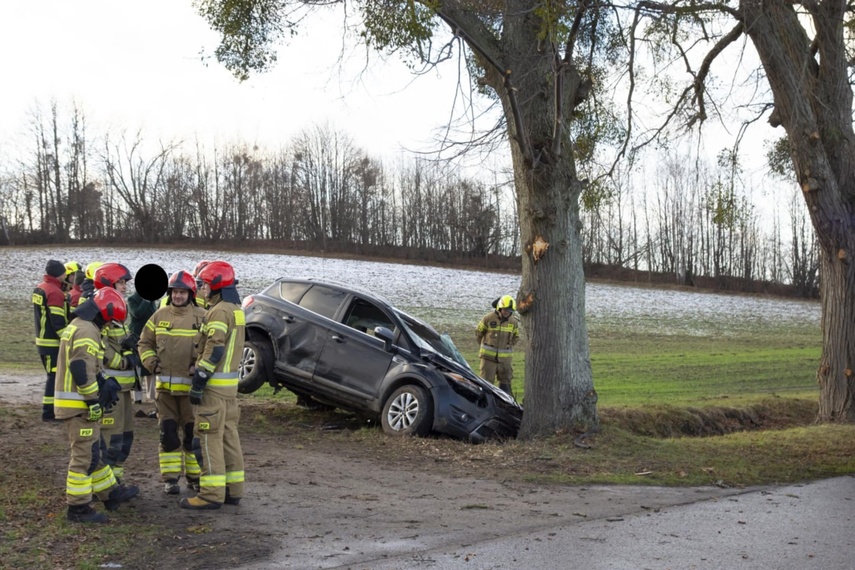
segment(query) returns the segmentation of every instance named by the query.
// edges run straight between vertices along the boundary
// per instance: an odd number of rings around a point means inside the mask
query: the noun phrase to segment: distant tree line
[[[177,143],[153,145],[141,135],[90,135],[83,113],[75,106],[64,120],[54,102],[47,114],[37,113],[31,119],[26,148],[14,161],[4,158],[0,166],[0,244],[75,242],[156,243],[203,242],[207,244],[261,242],[285,248],[346,252],[439,262],[460,261],[507,269],[517,268],[520,251],[517,210],[508,173],[463,176],[436,162],[416,158],[390,166],[362,151],[349,136],[326,125],[304,131],[279,150],[272,151],[237,143],[214,149]],[[782,285],[799,295],[815,297],[818,285],[818,251],[802,202],[797,195],[770,220],[761,219],[741,182],[738,158],[723,152],[715,167],[704,166],[677,155],[669,155],[641,185],[629,167],[603,182],[589,184],[582,198],[584,261],[590,273],[665,281],[738,290],[771,290]]]

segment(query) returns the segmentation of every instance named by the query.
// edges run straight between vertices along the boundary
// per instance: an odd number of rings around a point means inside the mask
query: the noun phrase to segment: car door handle
[[[284,321],[288,323],[292,323],[296,320],[293,316],[289,315],[285,315],[287,316],[282,317]]]
[[[333,340],[337,342],[341,343],[345,342],[345,338],[338,335],[334,335],[330,338]]]

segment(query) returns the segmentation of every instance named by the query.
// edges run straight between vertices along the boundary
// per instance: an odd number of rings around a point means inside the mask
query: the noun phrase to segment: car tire
[[[238,385],[238,392],[245,394],[253,393],[261,387],[268,379],[268,372],[272,366],[272,352],[270,346],[264,342],[252,341],[246,341],[244,347],[240,367],[240,377]]]
[[[422,387],[415,385],[406,385],[395,390],[387,399],[383,407],[381,418],[381,422],[384,432],[390,435],[403,436],[413,435],[420,436],[428,435],[432,427],[432,403],[428,394]]]

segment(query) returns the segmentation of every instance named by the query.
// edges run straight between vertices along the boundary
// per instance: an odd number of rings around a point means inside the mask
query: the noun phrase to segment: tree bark
[[[525,439],[558,433],[596,431],[599,427],[596,392],[593,385],[585,311],[585,280],[583,267],[579,200],[584,184],[578,179],[568,127],[583,81],[571,61],[562,61],[551,49],[539,49],[538,35],[543,26],[531,1],[510,2],[505,15],[501,46],[494,54],[489,53],[490,38],[485,35],[478,38],[476,29],[467,29],[470,45],[486,71],[485,82],[499,95],[507,119],[523,248],[521,285],[518,297],[518,306],[529,341],[526,359],[524,400],[525,410],[519,438]]]
[[[759,54],[774,97],[776,118],[787,132],[793,164],[820,244],[823,348],[817,378],[820,388],[819,421],[855,421],[855,264],[855,168],[855,134],[852,127],[852,89],[849,83],[844,36],[846,5],[843,0],[835,0],[806,4],[816,34],[812,41],[805,31],[803,17],[797,14],[792,4],[783,0],[742,0],[740,7],[746,30]]]

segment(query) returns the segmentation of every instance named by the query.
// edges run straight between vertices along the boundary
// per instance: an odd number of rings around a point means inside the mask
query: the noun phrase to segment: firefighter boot
[[[135,497],[139,494],[139,486],[132,486],[118,485],[110,491],[108,499],[104,503],[105,508],[110,511],[113,511],[119,508],[120,504],[126,502]]]
[[[91,506],[87,504],[88,505],[68,506],[67,519],[72,522],[93,523],[104,523],[108,522],[108,518],[105,514],[95,511]]]
[[[195,497],[185,498],[180,501],[179,506],[182,508],[194,510],[213,510],[222,508],[220,503],[211,502],[197,496]]]
[[[236,497],[231,496],[229,489],[227,487],[225,497],[224,504],[238,506],[242,498]]]
[[[180,487],[177,479],[166,480],[164,488],[166,494],[171,495],[180,494]]]

